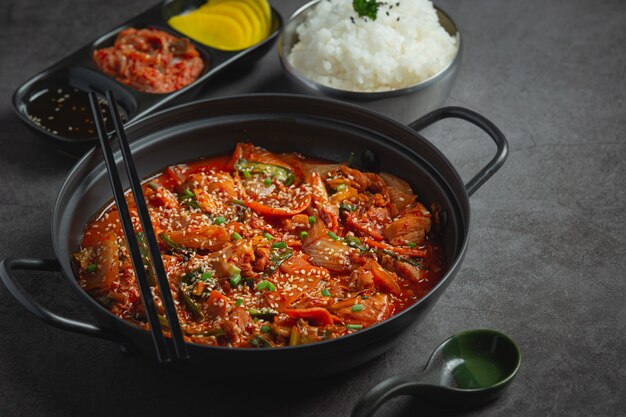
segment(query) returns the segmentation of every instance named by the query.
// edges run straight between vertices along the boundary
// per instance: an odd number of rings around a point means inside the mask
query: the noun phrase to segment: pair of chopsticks
[[[92,91],[88,94],[98,134],[124,233],[150,327],[151,334],[159,363],[165,363],[189,358],[166,273],[142,189],[117,105],[116,99],[111,91],[107,91],[106,95],[123,159],[137,209],[156,276],[166,314],[166,320],[172,336],[174,347],[173,355],[165,341],[160,320],[155,305],[137,237],[134,230],[129,210],[106,128],[96,94]]]

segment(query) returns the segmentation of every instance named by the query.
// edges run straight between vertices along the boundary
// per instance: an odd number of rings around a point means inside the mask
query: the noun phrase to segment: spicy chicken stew
[[[143,188],[186,341],[202,344],[239,347],[272,347],[304,344],[342,336],[381,322],[416,302],[434,287],[446,271],[438,238],[431,229],[436,217],[436,206],[430,210],[420,203],[407,182],[392,175],[363,172],[350,166],[350,162],[338,164],[312,159],[296,154],[275,154],[248,143],[239,143],[231,155],[170,166],[143,183]],[[81,287],[115,315],[147,329],[148,325],[115,204],[110,204],[86,225],[79,252],[74,255]],[[156,305],[165,325],[164,311],[132,196],[126,194],[153,291]]]

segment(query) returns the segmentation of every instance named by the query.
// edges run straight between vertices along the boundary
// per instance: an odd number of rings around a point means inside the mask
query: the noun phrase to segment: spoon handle
[[[431,384],[424,382],[420,382],[415,375],[397,375],[384,380],[371,389],[361,398],[352,411],[351,417],[370,417],[382,404],[390,399],[400,395],[405,395],[409,394],[413,395],[422,393],[431,392],[437,389],[436,385]]]

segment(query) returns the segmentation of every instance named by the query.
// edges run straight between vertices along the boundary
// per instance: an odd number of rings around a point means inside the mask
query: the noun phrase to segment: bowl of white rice
[[[449,95],[460,65],[462,50],[460,33],[452,19],[428,0],[379,1],[375,19],[371,16],[360,16],[353,6],[353,0],[316,0],[297,10],[284,27],[278,42],[278,54],[292,92],[333,98],[370,108],[403,123],[409,123],[441,106]]]

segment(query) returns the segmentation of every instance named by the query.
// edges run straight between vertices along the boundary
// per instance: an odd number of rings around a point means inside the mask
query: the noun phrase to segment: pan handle
[[[122,344],[122,350],[128,352],[132,351],[132,344],[122,336],[112,331],[94,324],[84,322],[64,317],[52,312],[34,300],[31,296],[19,283],[13,275],[13,270],[60,272],[61,268],[59,262],[55,259],[17,258],[6,258],[0,261],[0,278],[9,291],[21,305],[37,317],[46,323],[61,329],[73,332],[116,342]]]
[[[508,155],[508,143],[503,133],[490,121],[483,116],[471,110],[459,107],[445,107],[435,110],[407,126],[414,130],[419,131],[427,127],[440,120],[448,118],[455,118],[464,120],[476,126],[488,134],[495,143],[497,148],[496,154],[465,186],[468,196],[470,196],[482,186],[503,164],[506,160]]]

